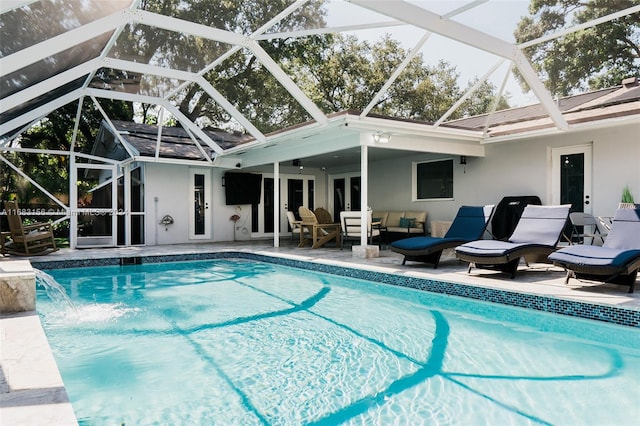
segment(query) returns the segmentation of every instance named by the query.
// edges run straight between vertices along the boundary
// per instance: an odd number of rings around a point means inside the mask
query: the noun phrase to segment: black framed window
[[[437,160],[414,163],[414,186],[413,192],[415,200],[449,199],[453,199],[453,159],[445,159],[441,160]]]

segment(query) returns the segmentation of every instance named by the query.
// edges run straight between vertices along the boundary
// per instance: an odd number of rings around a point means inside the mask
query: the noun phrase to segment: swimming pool
[[[226,259],[206,261],[49,270],[72,298],[75,308],[51,302],[39,287],[38,309],[71,401],[81,424],[475,424],[631,424],[640,414],[636,393],[640,382],[640,330],[380,284],[248,260]]]

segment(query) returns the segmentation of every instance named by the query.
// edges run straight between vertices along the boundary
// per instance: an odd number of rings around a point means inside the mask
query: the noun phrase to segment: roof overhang
[[[242,167],[252,167],[345,150],[359,147],[365,145],[381,149],[474,156],[479,157],[484,156],[484,148],[481,144],[482,138],[481,132],[441,127],[435,127],[431,124],[375,117],[362,117],[356,112],[345,112],[329,116],[327,126],[322,126],[313,122],[284,131],[268,135],[266,141],[250,143],[231,149],[221,156],[223,158],[228,155],[242,159]],[[377,133],[384,133],[392,137],[385,143],[376,142],[373,136]]]

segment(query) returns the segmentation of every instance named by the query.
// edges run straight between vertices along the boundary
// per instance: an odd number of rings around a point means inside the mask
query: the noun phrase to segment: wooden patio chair
[[[58,250],[55,241],[51,224],[47,222],[29,224],[25,225],[20,217],[18,203],[15,201],[4,201],[4,210],[8,219],[9,231],[8,236],[10,241],[6,242],[3,247],[4,253],[21,256],[29,256],[44,255]]]
[[[305,206],[299,206],[299,215],[301,219],[301,225],[304,231],[308,232],[311,238],[312,244],[312,248],[318,248],[323,246],[328,242],[334,239],[339,246],[340,244],[340,225],[336,223],[320,223],[315,213]],[[299,247],[303,247],[306,240],[303,233],[301,234]]]

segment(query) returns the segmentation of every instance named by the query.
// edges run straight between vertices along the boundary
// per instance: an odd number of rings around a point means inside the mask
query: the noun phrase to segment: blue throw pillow
[[[400,227],[406,228],[410,228],[415,227],[415,224],[416,218],[400,218]]]

